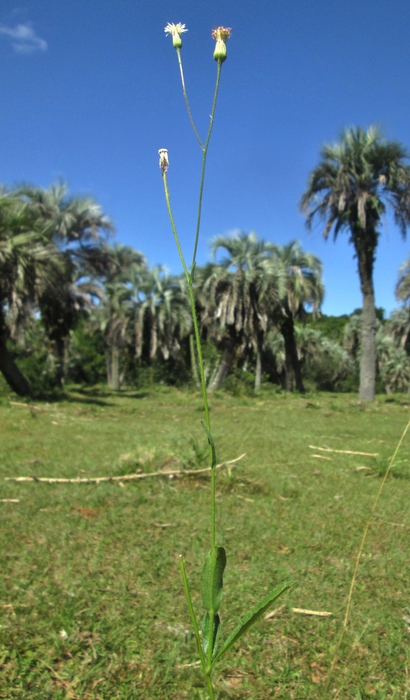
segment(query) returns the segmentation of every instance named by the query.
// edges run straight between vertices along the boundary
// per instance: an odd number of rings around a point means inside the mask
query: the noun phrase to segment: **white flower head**
[[[169,165],[168,153],[167,149],[162,148],[158,150],[159,158],[159,166],[162,170],[165,174],[167,170]]]
[[[178,49],[182,47],[182,41],[181,34],[188,31],[186,28],[185,24],[179,23],[176,24],[172,23],[168,23],[164,30],[166,34],[171,34],[174,48]]]

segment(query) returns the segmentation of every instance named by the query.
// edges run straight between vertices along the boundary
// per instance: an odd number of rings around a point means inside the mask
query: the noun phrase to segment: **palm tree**
[[[305,318],[307,305],[315,313],[319,310],[324,296],[324,286],[322,280],[322,264],[318,257],[313,254],[303,252],[298,241],[292,241],[283,247],[276,245],[271,246],[272,253],[282,268],[285,281],[284,293],[277,308],[278,324],[284,339],[286,363],[285,367],[286,379],[286,391],[292,391],[294,382],[298,392],[304,392],[300,360],[298,355],[295,334],[295,321]]]
[[[380,328],[376,335],[377,357],[377,363],[380,377],[384,384],[386,393],[390,394],[394,391],[398,391],[403,392],[409,390],[410,370],[410,365],[409,358],[404,348],[397,345],[393,336],[385,334],[384,329]]]
[[[385,140],[377,128],[371,127],[366,131],[357,127],[344,129],[339,144],[324,146],[321,151],[321,161],[310,175],[307,189],[302,197],[301,206],[306,215],[309,230],[317,217],[325,220],[324,237],[328,237],[333,228],[335,239],[340,231],[347,229],[357,257],[360,283],[363,298],[360,379],[360,399],[364,401],[373,400],[375,393],[376,359],[375,333],[376,329],[376,317],[373,272],[381,219],[389,204],[392,208],[395,220],[404,238],[410,220],[410,168],[405,162],[408,157],[406,149],[400,143]]]
[[[410,355],[410,307],[404,306],[403,308],[395,310],[391,314],[386,327],[387,333],[393,338],[395,345],[405,350],[408,355]]]
[[[353,361],[356,362],[360,356],[361,352],[362,324],[362,314],[356,310],[350,317],[344,328],[343,346],[346,350]],[[378,322],[376,318],[376,330]]]
[[[93,299],[100,296],[96,280],[107,274],[113,263],[110,256],[110,250],[104,243],[102,232],[108,233],[113,231],[113,226],[98,204],[89,198],[68,197],[66,185],[61,184],[45,189],[24,185],[17,190],[18,195],[24,199],[35,213],[48,224],[49,241],[60,251],[60,256],[39,299],[39,306],[43,323],[48,337],[53,343],[57,360],[56,365],[56,385],[61,386],[63,382],[66,346],[70,332],[75,328],[83,311],[91,308]]]
[[[216,319],[224,349],[223,358],[218,371],[210,387],[212,390],[220,387],[231,366],[238,348],[252,345],[256,354],[255,388],[259,389],[261,378],[261,357],[265,334],[268,328],[270,309],[278,303],[283,291],[282,269],[271,256],[269,245],[259,240],[255,234],[241,233],[231,237],[218,236],[212,240],[212,251],[214,256],[221,248],[228,253],[219,264],[210,264],[201,270],[197,276],[200,303],[205,310],[201,321],[210,327]]]
[[[135,329],[137,312],[140,303],[138,293],[143,275],[146,269],[145,258],[141,253],[127,246],[116,244],[111,250],[112,269],[105,283],[101,302],[94,312],[94,321],[103,333],[106,352],[107,382],[110,388],[117,391],[120,387],[122,376],[120,369],[123,352]],[[138,357],[139,342],[137,340],[135,353]]]
[[[190,332],[192,326],[188,296],[184,277],[170,277],[163,266],[156,266],[144,272],[141,279],[140,292],[141,298],[138,312],[139,324],[138,335],[142,338],[145,333],[149,336],[149,342],[148,357],[150,362],[154,361],[160,351],[164,360],[168,360],[172,356],[176,356],[179,352],[181,339]]]
[[[299,360],[308,371],[310,375],[315,381],[318,387],[334,390],[337,382],[346,377],[348,373],[352,368],[352,364],[348,352],[336,341],[328,337],[319,330],[314,329],[308,326],[298,324],[295,327],[295,333]]]
[[[8,311],[16,326],[21,324],[25,309],[37,301],[48,282],[50,271],[58,256],[58,251],[50,241],[48,224],[30,206],[14,193],[4,191],[0,192],[0,369],[11,388],[20,396],[30,395],[30,385],[17,366],[7,348],[7,340],[11,332],[6,319]]]

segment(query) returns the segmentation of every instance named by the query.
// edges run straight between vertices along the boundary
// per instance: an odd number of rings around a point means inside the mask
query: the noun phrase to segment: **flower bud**
[[[227,56],[227,52],[226,43],[227,39],[230,38],[231,28],[227,28],[220,26],[212,31],[212,38],[216,39],[216,44],[213,56],[214,60],[215,60],[221,63],[225,61]]]
[[[174,48],[179,49],[182,47],[182,41],[181,34],[188,31],[185,26],[185,24],[179,23],[176,24],[172,23],[168,23],[164,30],[166,34],[171,34]]]
[[[168,149],[159,149],[158,153],[159,155],[159,166],[162,170],[165,174],[167,170],[169,165],[168,153]]]

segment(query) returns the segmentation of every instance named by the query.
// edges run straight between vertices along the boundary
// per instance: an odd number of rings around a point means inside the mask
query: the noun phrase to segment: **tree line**
[[[217,236],[212,240],[212,261],[195,271],[195,303],[205,350],[207,380],[211,390],[221,387],[234,372],[259,389],[263,378],[280,384],[288,391],[304,391],[307,380],[322,388],[352,388],[358,379],[361,400],[373,399],[377,380],[386,391],[409,389],[410,316],[406,304],[410,297],[410,259],[402,266],[396,292],[403,305],[387,322],[377,316],[373,283],[373,272],[381,217],[390,205],[403,237],[410,219],[410,167],[406,164],[407,152],[400,144],[385,140],[373,126],[366,131],[358,128],[345,129],[338,144],[323,147],[319,164],[312,172],[300,204],[310,228],[316,218],[324,220],[324,237],[346,230],[357,258],[364,308],[347,319],[337,338],[326,332],[319,314],[324,292],[321,261],[294,240],[283,246],[261,240],[252,232],[229,237]],[[186,284],[182,276],[169,276],[161,265],[150,269],[142,252],[120,244],[109,244],[113,225],[95,200],[69,196],[65,185],[54,185],[48,189],[26,186],[0,190],[0,370],[11,388],[19,395],[29,395],[38,379],[60,388],[66,378],[89,382],[101,380],[103,371],[111,389],[119,389],[122,383],[139,382],[142,376],[169,382],[198,381]]]

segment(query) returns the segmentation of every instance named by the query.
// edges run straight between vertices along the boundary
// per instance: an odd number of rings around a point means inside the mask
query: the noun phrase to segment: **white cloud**
[[[18,53],[30,54],[39,51],[43,52],[47,50],[48,46],[46,41],[37,35],[35,31],[29,23],[23,24],[17,24],[14,28],[0,23],[0,34],[10,37],[14,51]]]

